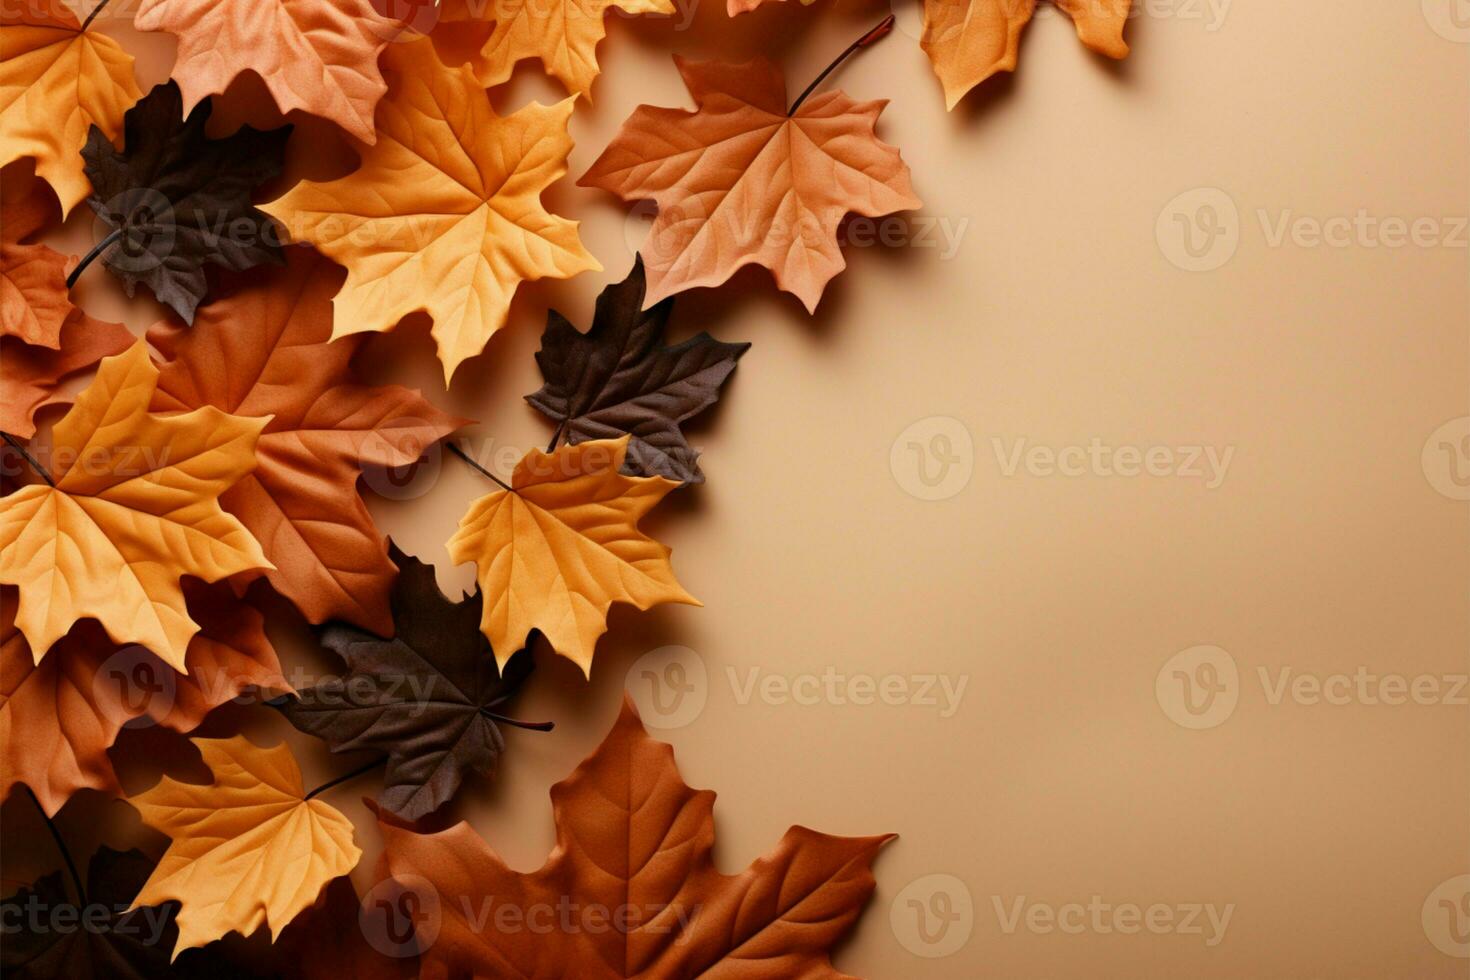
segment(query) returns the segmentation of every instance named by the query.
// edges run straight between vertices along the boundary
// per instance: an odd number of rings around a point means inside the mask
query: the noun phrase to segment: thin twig
[[[0,432],[0,438],[3,438],[4,442],[14,448],[48,485],[54,487],[55,483],[50,473],[27,449],[15,436],[6,432]]]
[[[106,7],[110,0],[102,0],[92,10],[82,24],[80,30],[84,33],[87,28],[104,8]]]
[[[500,723],[523,729],[544,732],[552,731],[555,726],[555,722],[528,722],[504,716],[482,707],[480,711],[484,716]]]
[[[555,452],[566,425],[567,421],[562,419],[557,425],[547,449],[547,453]]]
[[[306,794],[303,799],[308,801],[321,793],[335,786],[364,774],[382,765],[387,757],[381,757],[365,765],[333,779],[317,787]]]
[[[83,270],[103,252],[116,242],[124,233],[124,228],[116,228],[111,233],[98,243],[80,260],[78,264],[67,277],[66,284],[68,289],[72,288],[75,284]]]
[[[845,60],[855,52],[879,40],[890,32],[895,22],[895,16],[891,14],[848,47],[811,82],[794,101],[787,113],[788,117],[794,115],[802,103],[821,82]]]
[[[454,454],[463,460],[476,470],[490,479],[505,490],[510,492],[514,492],[513,488],[480,464],[469,455],[453,441],[447,441],[445,446]]]

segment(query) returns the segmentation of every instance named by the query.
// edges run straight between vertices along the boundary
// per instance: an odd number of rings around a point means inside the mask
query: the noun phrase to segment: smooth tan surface
[[[1470,709],[1464,705],[1271,702],[1282,668],[1296,675],[1462,675],[1470,668],[1470,505],[1442,494],[1452,451],[1470,414],[1470,280],[1466,247],[1317,247],[1271,239],[1281,218],[1449,218],[1470,214],[1470,48],[1434,31],[1454,32],[1447,2],[1236,4],[1221,8],[1172,0],[1129,23],[1130,59],[1116,66],[1083,51],[1068,20],[1045,6],[1022,39],[1020,75],[990,80],[951,114],[918,43],[918,7],[899,10],[900,30],[833,76],[854,98],[891,97],[878,133],[903,151],[927,217],[965,230],[958,248],[854,247],[812,319],[756,269],[679,302],[674,329],[753,342],[717,411],[691,429],[709,484],[672,495],[645,523],[703,607],[615,613],[587,684],[574,664],[546,653],[516,714],[559,722],[551,736],[515,731],[497,783],[473,783],[455,806],[516,869],[536,868],[554,840],[547,790],[593,748],[614,720],[625,679],[641,654],[672,643],[695,650],[709,680],[702,714],[668,734],[688,784],[717,789],[718,860],[732,872],[772,846],[791,822],[846,834],[900,833],[877,861],[878,894],[836,962],[865,977],[1465,977],[1470,964],[1438,950],[1470,863]],[[374,340],[364,364],[372,376],[420,386],[446,410],[480,419],[469,447],[503,474],[550,430],[520,398],[541,383],[532,357],[548,303],[585,326],[598,289],[624,275],[649,222],[602,192],[572,186],[636,104],[688,105],[669,52],[737,59],[765,50],[786,68],[794,92],[884,12],[873,6],[776,4],[730,23],[720,3],[705,0],[689,27],[612,17],[594,98],[574,113],[571,172],[546,199],[574,219],[606,271],[521,289],[508,327],[459,372],[447,397],[424,322]],[[451,566],[443,545],[486,481],[448,457],[412,499],[372,501],[380,526],[455,589],[471,587],[473,566]],[[791,679],[828,670],[876,679],[934,674],[966,687],[957,713],[921,706],[740,702],[750,671]],[[1018,440],[1027,446],[1233,447],[1225,477],[1048,475],[1042,458],[1005,472]],[[1204,935],[1101,932],[1086,912],[1080,934],[1006,925],[1020,896],[1076,922],[1065,903],[1234,905],[1221,942]],[[889,460],[899,434],[932,415],[958,419],[973,445],[969,483],[944,501],[917,499],[895,477]],[[1192,731],[1170,719],[1173,656],[1201,644],[1222,648],[1238,668],[1238,706],[1216,727]],[[1178,238],[1170,200],[1199,187],[1224,190],[1240,213],[1238,251],[1216,271],[1190,272]],[[228,708],[205,731],[293,743],[309,786],[352,767],[262,709]],[[88,794],[63,811],[60,825],[83,855],[92,839],[163,849],[127,806]],[[947,958],[920,958],[964,932],[960,921],[931,946],[913,938],[936,878],[953,875],[971,895],[972,934]],[[165,767],[182,777],[206,775],[164,732],[124,733],[123,784],[140,791]],[[55,861],[25,803],[6,807],[9,879]],[[374,789],[370,776],[325,795],[357,823],[365,887],[381,842],[357,795]],[[272,606],[273,634],[290,664],[335,671],[284,608]],[[562,95],[529,64],[493,99],[500,111]],[[165,76],[171,42],[106,26],[141,58],[144,87]],[[118,316],[127,304],[100,268],[79,289],[89,313]],[[335,176],[351,158],[295,145],[293,172]],[[218,122],[273,119],[229,106],[263,101],[257,84],[230,93]],[[81,216],[57,240],[83,251],[91,231]],[[158,312],[141,298],[125,311],[140,332]]]

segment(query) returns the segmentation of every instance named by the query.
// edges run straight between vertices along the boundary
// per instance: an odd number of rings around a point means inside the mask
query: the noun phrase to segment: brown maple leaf
[[[273,648],[264,633],[262,614],[235,598],[227,582],[210,585],[191,579],[183,584],[189,612],[201,625],[187,648],[188,675],[180,674],[141,647],[113,644],[95,620],[81,620],[37,664],[28,643],[15,625],[14,590],[5,588],[0,616],[0,799],[7,798],[19,783],[30,787],[48,814],[53,814],[78,790],[89,788],[118,795],[122,793],[107,753],[122,728],[144,721],[185,733],[198,726],[209,711],[253,687],[290,691]]]
[[[713,792],[692,790],[679,778],[671,747],[648,737],[630,700],[625,700],[620,718],[600,747],[551,792],[558,844],[542,869],[526,874],[511,870],[465,822],[435,834],[422,834],[380,816],[386,846],[378,874],[396,881],[374,891],[389,907],[416,908],[437,926],[437,937],[416,936],[424,976],[557,976],[590,980],[631,977],[841,978],[830,960],[830,949],[855,922],[876,884],[869,866],[888,836],[843,838],[793,826],[773,851],[739,874],[727,877],[714,866]]]
[[[94,319],[69,302],[65,273],[71,259],[44,245],[24,243],[41,229],[60,222],[60,208],[51,190],[24,165],[11,165],[0,174],[0,208],[5,216],[0,226],[0,389],[0,430],[26,439],[35,434],[34,414],[43,406],[71,400],[60,389],[62,380],[94,364],[103,357],[123,352],[134,340],[124,325]]]
[[[387,595],[396,575],[384,542],[355,487],[363,465],[404,466],[417,462],[425,448],[466,422],[437,410],[417,392],[398,386],[368,386],[356,382],[349,361],[365,340],[360,335],[332,341],[332,298],[343,282],[343,270],[308,248],[287,248],[287,265],[244,275],[222,275],[216,300],[199,308],[192,328],[170,320],[151,327],[147,337],[166,358],[151,407],[154,412],[185,411],[207,405],[244,417],[271,417],[256,446],[257,467],[221,497],[221,504],[251,531],[276,569],[266,573],[273,586],[315,623],[340,618],[385,636],[393,635]]]
[[[674,59],[697,106],[696,111],[640,106],[578,183],[612,191],[627,201],[652,199],[660,209],[641,250],[648,280],[645,308],[678,291],[723,283],[745,264],[759,264],[771,270],[780,288],[796,295],[810,311],[814,310],[828,281],[846,266],[835,233],[847,213],[876,217],[921,206],[898,150],[877,139],[874,126],[887,100],[856,102],[838,90],[816,94],[788,112],[785,83],[778,68],[763,58],[741,65]]]

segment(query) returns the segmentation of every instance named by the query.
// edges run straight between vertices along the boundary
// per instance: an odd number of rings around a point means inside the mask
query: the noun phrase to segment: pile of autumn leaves
[[[363,467],[404,467],[463,425],[407,388],[359,384],[349,364],[363,337],[426,311],[447,381],[503,325],[519,282],[599,269],[571,221],[545,211],[539,194],[566,172],[568,116],[593,83],[605,1],[563,0],[570,17],[529,4],[483,10],[469,0],[442,0],[436,31],[482,15],[500,19],[469,65],[446,66],[432,41],[358,0],[142,0],[135,23],[179,38],[174,80],[143,97],[123,49],[54,0],[3,15],[0,126],[4,227],[0,234],[0,426],[17,444],[33,436],[38,409],[68,400],[67,378],[101,363],[53,431],[48,461],[0,507],[1,794],[25,786],[48,815],[83,788],[121,795],[106,749],[138,717],[183,733],[242,691],[290,691],[245,587],[263,576],[347,663],[347,676],[272,702],[295,725],[340,750],[383,754],[381,881],[424,881],[442,905],[438,937],[410,948],[433,973],[694,976],[722,963],[737,976],[829,972],[829,947],[851,924],[874,885],[868,867],[883,838],[838,838],[794,828],[771,855],[732,878],[711,863],[713,795],[683,786],[667,747],[648,739],[630,705],[602,747],[553,792],[559,847],[543,870],[514,874],[465,823],[432,835],[412,826],[453,798],[467,773],[491,774],[504,744],[496,711],[531,669],[526,646],[535,635],[588,671],[611,604],[695,603],[674,577],[667,548],[638,531],[638,520],[677,485],[703,479],[679,423],[711,404],[746,347],[705,336],[661,347],[672,296],[759,263],[811,310],[843,263],[835,232],[846,213],[878,216],[918,206],[904,162],[874,134],[882,104],[822,91],[788,111],[785,81],[772,64],[677,63],[697,109],[638,108],[580,182],[658,204],[659,213],[634,272],[605,292],[586,334],[551,312],[538,359],[547,383],[527,399],[555,423],[550,449],[527,453],[510,480],[471,505],[447,548],[454,561],[476,563],[480,591],[453,603],[436,589],[431,569],[383,541],[356,489]],[[362,946],[348,874],[360,857],[348,819],[306,791],[287,746],[263,749],[241,738],[194,740],[215,781],[204,786],[168,779],[129,800],[172,844],[155,867],[138,852],[99,851],[86,888],[142,911],[167,909],[169,943],[144,947],[111,933],[22,936],[2,956],[18,975],[166,975],[173,954],[267,926],[274,939],[295,919],[337,936],[352,976],[392,972],[393,963]],[[248,67],[260,75],[278,107],[328,118],[359,143],[360,165],[338,180],[302,182],[257,209],[253,189],[278,173],[289,129],[206,139],[209,100]],[[92,319],[67,299],[69,259],[30,241],[86,200],[116,238],[100,259],[131,293],[141,281],[174,313],[137,343],[124,327]],[[1029,2],[929,0],[925,41],[951,100],[995,70],[1010,69]],[[512,895],[523,904],[575,901],[618,909],[634,894],[654,913],[644,932],[545,936],[475,928],[470,898]],[[537,57],[573,96],[497,117],[484,94],[525,57]],[[97,675],[120,657],[169,680],[167,705],[135,704]],[[1072,10],[1085,43],[1119,55],[1127,0]],[[206,242],[203,203],[256,234],[249,243]],[[58,873],[7,901],[68,902]],[[622,0],[628,13],[673,13],[670,0]],[[405,676],[433,697],[400,694]],[[259,234],[280,228],[291,247]]]

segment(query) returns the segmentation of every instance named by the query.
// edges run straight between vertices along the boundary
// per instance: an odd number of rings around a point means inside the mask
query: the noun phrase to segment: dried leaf
[[[55,189],[64,218],[90,191],[79,153],[94,126],[106,140],[115,140],[123,128],[124,111],[142,96],[133,76],[133,58],[113,39],[93,29],[82,31],[74,14],[58,0],[39,0],[5,5],[0,14],[0,166],[28,156],[36,161],[36,172]]]
[[[88,202],[104,224],[123,233],[121,239],[105,253],[104,262],[133,296],[137,282],[146,283],[160,302],[172,308],[186,322],[192,322],[195,308],[207,291],[205,264],[239,271],[267,262],[282,262],[277,232],[263,213],[252,206],[249,197],[256,186],[280,173],[289,125],[261,133],[248,125],[225,139],[207,139],[204,129],[212,108],[206,100],[184,118],[179,87],[171,81],[156,87],[125,115],[125,149],[119,152],[100,129],[92,128],[82,153],[94,190]]]
[[[627,602],[642,610],[667,602],[701,605],[676,581],[669,561],[670,549],[639,531],[636,523],[678,484],[661,477],[638,478],[620,475],[630,437],[591,441],[547,453],[532,449],[516,466],[509,490],[496,490],[474,502],[446,546],[455,563],[476,562],[478,582],[487,598],[480,625],[502,668],[534,628],[542,631],[557,652],[575,661],[589,676],[596,640],[606,629],[606,614],[613,602]]]
[[[1013,71],[1017,63],[1020,34],[1035,12],[1036,0],[924,0],[924,26],[921,43],[943,85],[948,109],[952,109],[968,91],[999,71]],[[1130,13],[1131,0],[1053,0],[1075,23],[1080,41],[1091,50],[1115,59],[1125,58],[1129,51],[1122,34]]]
[[[67,258],[45,245],[22,243],[46,226],[61,221],[54,197],[44,183],[18,166],[10,166],[0,173],[0,204],[5,218],[0,225],[0,334],[31,344],[53,349],[59,347],[62,325],[75,308],[69,300],[65,283]]]
[[[888,836],[844,839],[793,826],[773,851],[736,876],[722,875],[714,865],[713,792],[692,790],[680,779],[671,748],[648,737],[631,702],[625,700],[622,715],[600,747],[551,792],[558,842],[543,868],[525,875],[512,870],[463,822],[436,834],[422,834],[380,819],[386,847],[380,873],[407,884],[423,878],[437,902],[438,937],[422,952],[423,976],[620,978],[635,977],[841,978],[830,961],[830,950],[858,918],[875,885],[869,866]]]
[[[396,637],[390,641],[349,626],[330,625],[320,631],[321,643],[347,661],[349,674],[324,682],[276,705],[296,728],[325,740],[335,753],[374,749],[388,754],[380,805],[401,818],[412,822],[439,808],[454,796],[467,772],[493,776],[506,742],[496,722],[496,708],[508,700],[530,674],[533,662],[529,652],[511,658],[503,675],[497,671],[490,645],[479,631],[481,592],[450,602],[437,587],[433,568],[392,547],[391,555],[400,572],[390,600]]]
[[[2,499],[0,510],[0,583],[20,586],[16,621],[38,663],[79,618],[95,617],[115,643],[140,643],[182,673],[185,669],[185,651],[198,626],[188,615],[179,579],[187,574],[210,582],[269,565],[255,540],[237,520],[220,509],[217,497],[255,465],[254,447],[262,421],[233,417],[210,407],[166,419],[147,413],[158,375],[141,340],[124,354],[104,360],[97,377],[53,430],[54,486],[29,485]]]
[[[153,868],[153,863],[139,850],[118,851],[104,845],[95,852],[88,865],[85,902],[68,895],[61,871],[49,873],[0,903],[0,916],[6,924],[5,941],[0,947],[0,970],[8,980],[156,980],[170,976],[169,951],[176,939],[172,908],[150,906],[125,912]]]
[[[380,15],[368,0],[142,0],[134,20],[138,30],[167,32],[180,39],[173,76],[183,91],[186,112],[207,96],[223,93],[234,79],[247,70],[260,76],[282,113],[297,109],[334,122],[354,137],[371,144],[374,140],[373,112],[386,87],[377,65],[379,54],[400,28],[396,22]]]
[[[469,0],[445,0],[440,22],[448,25],[485,16],[494,21],[494,28],[472,65],[481,83],[491,88],[509,79],[517,62],[531,58],[539,59],[547,73],[558,79],[570,93],[588,96],[599,71],[595,49],[606,33],[604,18],[609,9],[628,15],[652,14],[671,15],[677,11],[672,0],[498,0],[494,4]]]
[[[846,265],[835,237],[839,223],[848,212],[873,217],[921,206],[911,189],[909,170],[896,149],[876,139],[875,125],[886,101],[856,102],[838,90],[813,95],[788,117],[785,84],[778,69],[763,58],[740,66],[674,58],[698,108],[694,111],[639,106],[578,184],[611,190],[627,201],[652,199],[660,209],[642,249],[649,285],[645,307],[688,288],[722,284],[744,265],[759,264],[771,270],[779,287],[796,295],[810,311],[814,310],[828,281]]]
[[[275,938],[296,915],[312,905],[329,881],[352,870],[360,856],[349,819],[319,799],[305,800],[300,770],[287,745],[260,748],[239,735],[228,739],[192,739],[215,778],[210,785],[188,784],[165,777],[153,788],[130,798],[147,824],[173,840],[134,902],[134,907],[176,901],[182,904],[177,916],[179,936],[174,953],[210,942],[234,930],[246,936],[265,924]]]
[[[275,569],[267,573],[270,582],[314,624],[341,618],[383,635],[392,635],[387,595],[397,572],[356,486],[363,465],[406,466],[419,459],[425,448],[464,423],[432,407],[419,393],[399,386],[370,386],[358,383],[349,364],[365,338],[355,336],[331,343],[333,295],[343,282],[340,269],[307,248],[286,248],[287,266],[244,275],[222,277],[218,298],[200,308],[191,330],[177,322],[154,325],[147,337],[166,358],[150,408],[157,413],[184,411],[208,405],[238,416],[268,418],[256,447],[257,467],[222,495],[220,503],[258,539]]]
[[[211,585],[187,579],[183,585],[190,614],[201,623],[186,652],[190,673],[182,676],[141,647],[124,648],[110,642],[96,622],[79,621],[40,664],[14,623],[14,598],[7,588],[0,620],[0,799],[7,798],[20,783],[30,787],[48,814],[55,814],[72,794],[85,787],[120,796],[121,790],[107,753],[121,729],[142,719],[183,733],[197,727],[210,710],[253,688],[290,690],[274,650],[264,634],[262,614],[236,598],[227,583]]]
[[[0,403],[0,430],[27,439],[35,434],[35,414],[46,406],[71,402],[71,395],[62,389],[62,383],[71,376],[92,367],[102,358],[120,354],[137,340],[123,324],[96,320],[77,308],[62,326],[59,349],[30,345],[9,337],[0,337],[0,383],[6,396]]]
[[[572,143],[566,129],[573,99],[548,107],[533,103],[504,118],[496,116],[484,91],[467,67],[445,68],[427,38],[393,45],[385,55],[390,89],[378,109],[378,143],[364,151],[360,168],[343,178],[322,183],[305,181],[263,208],[286,226],[293,239],[308,241],[349,270],[346,284],[335,300],[335,336],[390,329],[403,317],[421,309],[429,314],[447,382],[461,361],[478,353],[506,320],[512,295],[521,280],[564,278],[601,267],[579,242],[576,223],[547,213],[540,202],[540,192],[564,174]]]
[[[598,298],[592,328],[583,335],[557,312],[550,310],[537,361],[547,383],[525,399],[555,421],[571,443],[630,435],[624,472],[630,475],[659,475],[679,482],[702,483],[705,479],[697,464],[698,453],[687,444],[678,424],[709,407],[719,398],[719,389],[750,345],[720,343],[704,332],[674,347],[659,346],[674,301],[665,300],[643,311],[644,275],[641,258],[623,282],[608,286]]]

